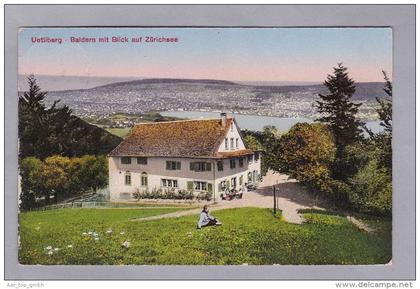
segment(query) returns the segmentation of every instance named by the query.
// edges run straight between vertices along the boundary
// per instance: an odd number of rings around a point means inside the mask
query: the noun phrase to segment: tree
[[[305,185],[317,191],[330,194],[333,193],[331,173],[329,168],[335,157],[336,150],[335,148],[334,137],[328,126],[318,123],[313,124],[303,123],[298,123],[291,128],[288,133],[284,134],[281,138],[278,152],[279,164],[278,171],[287,174],[291,177],[296,179]]]
[[[19,155],[20,159],[31,156],[35,156],[41,159],[44,159],[52,155],[61,155],[70,157],[91,154],[96,155],[108,153],[120,143],[121,139],[96,126],[87,123],[72,114],[71,109],[65,105],[58,107],[59,101],[55,101],[51,106],[47,108],[44,103],[47,92],[42,92],[36,81],[35,77],[32,75],[28,78],[29,90],[19,96]]]
[[[341,159],[344,155],[345,147],[362,139],[362,131],[361,127],[365,124],[356,118],[361,102],[357,104],[350,101],[355,91],[355,86],[354,81],[349,77],[346,66],[345,68],[340,62],[337,67],[334,68],[334,74],[328,76],[324,84],[330,92],[327,94],[319,94],[321,100],[316,102],[317,109],[322,116],[316,120],[327,124],[331,129],[334,135],[337,149],[337,159]]]
[[[387,96],[386,98],[382,98],[377,97],[376,100],[380,106],[376,110],[379,116],[380,121],[380,125],[384,128],[384,131],[378,133],[374,133],[369,129],[365,127],[366,132],[369,134],[370,138],[368,141],[378,149],[379,149],[378,163],[378,167],[387,169],[390,175],[392,175],[392,84],[387,75],[385,71],[382,71],[384,77],[385,83],[383,89]]]
[[[41,169],[43,165],[42,161],[35,157],[29,157],[22,160],[19,165],[20,169],[21,182],[20,203],[20,210],[26,210],[37,207],[36,198],[41,197],[41,188],[37,178]]]
[[[97,189],[105,187],[108,181],[108,164],[105,156],[100,156],[96,157],[87,155],[82,157],[75,157],[71,158],[55,155],[42,160],[35,157],[28,157],[20,161],[21,187],[20,201],[21,199],[20,209],[27,210],[44,204],[49,204],[52,196],[54,196],[54,202],[60,201],[91,191],[96,192]],[[39,199],[44,199],[43,203]]]
[[[376,96],[376,101],[378,102],[380,106],[377,110],[377,112],[381,121],[380,125],[384,127],[385,131],[389,133],[392,133],[392,84],[385,71],[382,71],[383,75],[384,75],[385,85],[383,90],[387,94],[388,98],[381,99],[377,97]]]
[[[352,204],[353,208],[365,213],[369,213],[385,215],[391,215],[392,205],[392,182],[391,177],[387,172],[385,168],[378,168],[377,162],[373,159],[354,176],[350,180],[351,189],[349,195],[349,200]]]

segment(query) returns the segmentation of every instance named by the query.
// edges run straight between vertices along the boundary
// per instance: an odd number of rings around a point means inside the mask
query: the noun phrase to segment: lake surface
[[[306,118],[285,118],[265,116],[251,115],[246,115],[240,114],[230,113],[227,115],[233,115],[241,129],[245,129],[257,131],[261,131],[264,126],[275,126],[279,131],[284,132],[288,131],[294,124],[301,122],[305,122],[310,123],[314,121]],[[193,119],[206,118],[216,118],[220,117],[220,113],[218,112],[185,111],[166,111],[164,112],[160,112],[161,115],[166,116],[171,116],[176,117]],[[366,126],[374,132],[379,132],[384,129],[379,125],[380,121],[367,121]]]

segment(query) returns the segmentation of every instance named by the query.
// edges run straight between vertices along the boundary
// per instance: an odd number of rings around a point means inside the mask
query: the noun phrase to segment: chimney
[[[222,127],[225,127],[227,122],[227,113],[223,112],[219,114],[221,115],[220,116],[222,123]]]

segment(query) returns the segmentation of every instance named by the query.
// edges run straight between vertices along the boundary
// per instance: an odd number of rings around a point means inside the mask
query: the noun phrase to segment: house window
[[[231,178],[231,184],[233,188],[236,188],[237,184],[237,178],[235,177],[233,178]]]
[[[131,164],[131,157],[121,157],[121,164]]]
[[[230,141],[230,149],[233,150],[234,148],[234,138],[231,138]]]
[[[178,182],[177,180],[169,179],[161,179],[162,187],[174,188],[178,188]]]
[[[248,163],[252,163],[252,155],[248,155],[247,159],[248,157]]]
[[[190,165],[190,170],[198,172],[205,171],[211,171],[211,163],[205,162],[191,162]]]
[[[196,191],[206,191],[207,189],[207,182],[194,181],[194,187]]]
[[[166,161],[166,170],[180,170],[181,168],[181,163],[177,161]]]
[[[240,157],[239,162],[239,167],[243,167],[244,162],[242,157],[241,159]]]
[[[141,186],[146,186],[147,188],[148,182],[148,178],[147,173],[143,172],[141,175]]]
[[[228,144],[228,138],[225,138],[225,150],[228,150],[229,149]]]
[[[220,182],[219,185],[219,192],[224,191],[226,188],[227,190],[227,187],[226,180],[224,180]]]
[[[137,164],[147,165],[147,158],[145,157],[137,157]]]
[[[236,167],[236,160],[234,159],[230,159],[230,167],[231,169],[235,169]]]
[[[218,171],[223,171],[223,161],[217,161],[217,167]]]
[[[125,185],[131,185],[131,174],[127,172],[125,175]]]

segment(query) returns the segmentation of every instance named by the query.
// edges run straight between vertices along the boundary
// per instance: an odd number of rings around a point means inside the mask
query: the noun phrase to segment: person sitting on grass
[[[218,225],[222,225],[222,223],[217,220],[217,219],[210,215],[209,214],[209,210],[207,205],[205,205],[202,210],[200,214],[198,223],[197,224],[197,229],[201,229],[202,227],[209,226]]]

